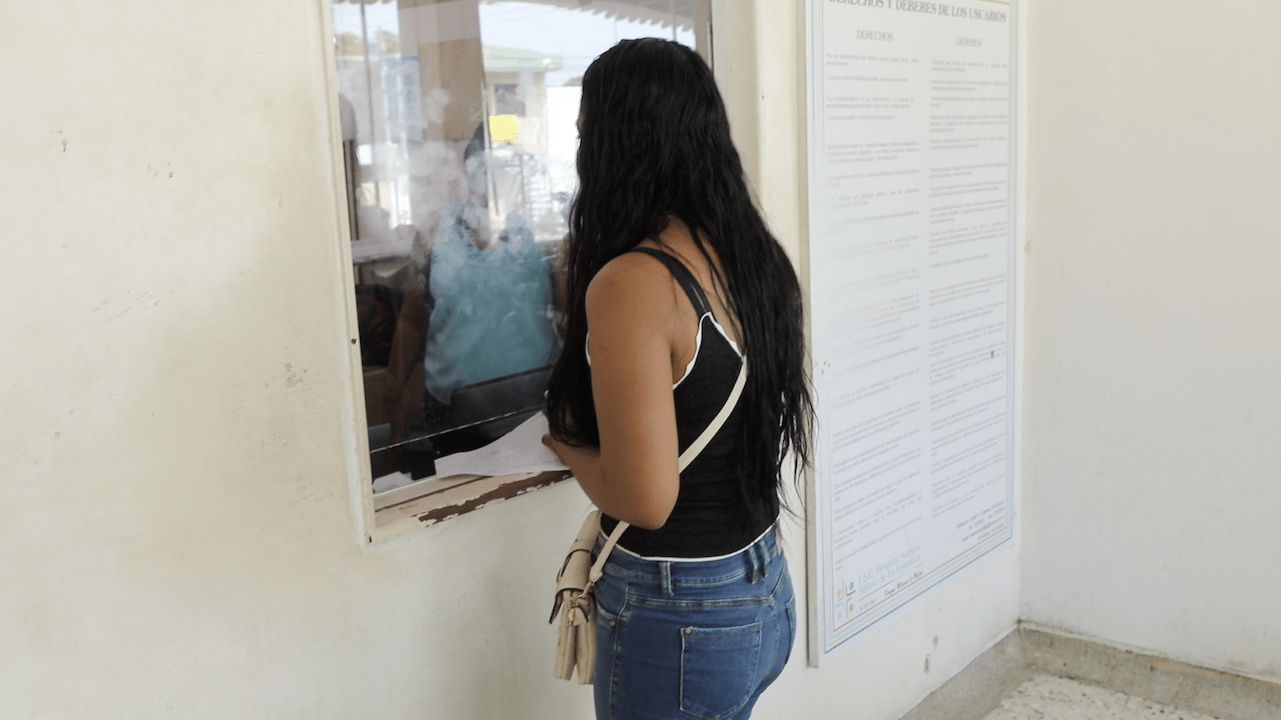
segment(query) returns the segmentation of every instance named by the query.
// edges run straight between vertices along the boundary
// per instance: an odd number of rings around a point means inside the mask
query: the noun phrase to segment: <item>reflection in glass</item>
[[[376,491],[433,474],[436,457],[484,445],[519,424],[542,405],[547,373],[559,349],[556,330],[564,289],[561,259],[569,206],[576,189],[577,120],[581,75],[593,58],[622,38],[665,36],[694,47],[707,30],[707,0],[541,0],[526,2],[466,0],[333,0],[333,25],[366,403]]]

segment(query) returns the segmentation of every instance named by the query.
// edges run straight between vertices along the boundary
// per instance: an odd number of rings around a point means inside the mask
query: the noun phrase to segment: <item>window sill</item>
[[[428,478],[373,496],[374,508],[374,524],[367,540],[372,543],[398,536],[407,532],[467,513],[498,501],[508,499],[569,478],[568,470],[495,476],[460,475],[446,478]]]

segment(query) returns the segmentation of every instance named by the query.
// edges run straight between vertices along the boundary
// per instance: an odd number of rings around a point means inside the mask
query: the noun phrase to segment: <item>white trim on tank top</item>
[[[686,366],[682,376],[671,386],[674,391],[691,373],[700,353],[703,338],[702,327],[702,319],[709,318],[714,326],[730,345],[741,361],[743,354],[737,343],[730,337],[725,329],[716,319],[710,310],[702,315],[698,320],[696,336],[696,349],[693,356]],[[590,352],[586,344],[590,337],[590,330],[586,334],[584,350],[588,364],[591,365]]]
[[[691,558],[656,556],[644,556],[629,550],[617,544],[614,547],[614,551],[621,551],[636,558],[648,561],[663,562],[707,562],[726,559],[738,555],[757,543],[767,534],[774,529],[778,521],[777,516],[774,522],[756,538],[738,550],[725,554],[716,556]],[[608,539],[602,530],[598,537]]]

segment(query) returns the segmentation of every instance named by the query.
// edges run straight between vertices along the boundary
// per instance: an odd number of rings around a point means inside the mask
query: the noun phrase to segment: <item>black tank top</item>
[[[677,500],[665,525],[657,530],[628,527],[617,544],[624,549],[643,556],[679,558],[714,557],[740,551],[767,530],[778,514],[778,498],[772,482],[741,482],[735,473],[736,447],[742,424],[743,397],[712,440],[680,475]],[[662,261],[685,291],[699,317],[694,358],[673,390],[679,449],[682,453],[706,428],[722,408],[735,383],[743,360],[737,348],[716,322],[703,290],[687,267],[671,255],[648,248],[635,249]],[[618,520],[602,514],[602,530],[607,534],[615,528]],[[771,490],[762,497],[762,486]]]

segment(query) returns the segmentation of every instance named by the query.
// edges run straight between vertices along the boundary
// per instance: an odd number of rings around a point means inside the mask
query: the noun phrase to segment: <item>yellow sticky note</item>
[[[493,115],[489,116],[491,142],[515,142],[520,136],[520,123],[519,116],[512,114],[506,115]]]

